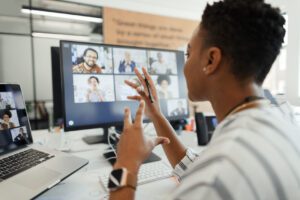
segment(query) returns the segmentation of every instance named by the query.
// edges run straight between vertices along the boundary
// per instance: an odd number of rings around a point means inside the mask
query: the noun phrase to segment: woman
[[[116,175],[122,173],[128,180],[126,184],[115,186],[111,184],[110,200],[124,199],[131,200],[135,198],[135,192],[140,166],[156,145],[161,144],[168,159],[174,170],[174,174],[179,178],[180,184],[170,195],[168,199],[195,199],[199,200],[214,199],[222,200],[227,199],[300,199],[299,181],[300,173],[300,130],[293,118],[293,114],[271,104],[263,95],[262,85],[265,79],[281,49],[285,33],[284,26],[285,21],[279,9],[275,8],[261,0],[221,0],[207,5],[202,16],[201,23],[196,29],[187,47],[187,58],[184,68],[189,98],[193,101],[210,101],[219,123],[208,146],[201,154],[197,154],[184,146],[161,111],[158,96],[153,83],[147,71],[143,68],[143,73],[149,82],[154,101],[150,101],[144,78],[138,70],[135,71],[143,87],[126,82],[140,94],[128,98],[141,101],[133,123],[129,109],[125,108],[124,127],[118,145],[117,159],[110,177],[110,183],[116,182],[121,183]],[[143,133],[143,116],[144,112],[153,123],[158,137],[149,139]]]
[[[171,80],[169,76],[167,75],[159,75],[157,79],[157,84],[159,85],[158,92],[158,97],[161,99],[169,99],[173,97],[172,93],[169,89],[169,85],[171,84]]]
[[[100,82],[98,78],[94,76],[90,76],[88,80],[88,84],[90,88],[88,90],[86,96],[87,102],[101,102],[105,101],[105,95],[104,91],[100,90],[99,87]]]
[[[15,124],[12,122],[10,122],[11,116],[12,118],[12,113],[8,110],[4,111],[4,112],[1,117],[2,119],[1,127],[0,130],[2,127],[2,130],[6,130],[11,128],[15,128]]]

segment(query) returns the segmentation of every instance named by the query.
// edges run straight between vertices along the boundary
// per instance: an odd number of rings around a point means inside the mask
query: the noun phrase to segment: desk
[[[89,164],[80,170],[37,198],[39,200],[85,200],[89,199],[94,200],[105,199],[106,193],[99,181],[98,176],[102,173],[109,173],[113,167],[102,157],[102,152],[109,146],[104,144],[88,145],[82,141],[82,137],[89,135],[94,135],[98,133],[100,134],[101,129],[94,129],[92,130],[79,131],[73,132],[69,132],[65,135],[67,144],[70,148],[70,153],[77,156],[85,158],[89,160]],[[172,191],[176,186],[176,182],[174,178],[168,178],[162,180],[153,182],[138,186],[136,197],[137,200],[142,199],[162,199]],[[34,142],[53,148],[58,148],[61,144],[61,134],[54,133],[50,133],[46,130],[42,130],[38,131],[33,131]],[[180,140],[186,145],[197,151],[201,151],[203,148],[197,146],[197,138],[195,133],[191,132],[182,132],[179,136]],[[155,148],[154,152],[160,156],[164,161],[168,162],[161,146]],[[154,130],[153,126],[146,129]]]

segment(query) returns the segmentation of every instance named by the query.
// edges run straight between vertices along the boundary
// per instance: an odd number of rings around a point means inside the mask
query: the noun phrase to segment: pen
[[[153,103],[153,99],[150,89],[150,85],[146,77],[144,78],[146,85],[149,96],[150,102]]]

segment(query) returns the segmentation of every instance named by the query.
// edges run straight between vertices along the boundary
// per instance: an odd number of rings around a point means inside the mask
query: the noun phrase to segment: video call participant
[[[291,200],[300,199],[299,181],[300,173],[300,131],[292,112],[271,104],[267,99],[263,99],[263,92],[262,85],[276,58],[280,52],[284,39],[285,31],[284,27],[285,21],[279,9],[275,8],[261,0],[222,0],[207,5],[203,13],[201,21],[189,42],[187,52],[187,60],[184,67],[184,73],[187,84],[189,98],[193,101],[210,101],[219,123],[209,144],[201,154],[197,154],[184,146],[177,137],[175,132],[161,112],[158,97],[153,82],[144,68],[143,73],[149,81],[154,101],[153,103],[149,100],[147,90],[131,84],[139,92],[139,96],[128,97],[141,102],[134,121],[132,123],[130,110],[125,108],[124,127],[117,149],[117,159],[113,169],[126,168],[129,172],[131,180],[136,180],[141,165],[156,145],[163,144],[163,148],[169,161],[174,168],[174,173],[179,179],[180,183],[166,199],[179,199],[186,200],[195,199],[204,200],[208,199],[221,200],[229,199],[234,200],[246,199],[250,200],[265,199],[280,200],[284,199]],[[131,200],[135,197],[135,182],[131,181],[131,186],[122,187],[110,192],[110,200],[124,199]],[[143,118],[144,112],[154,124],[158,138],[147,138],[143,133]],[[136,70],[137,74],[144,87],[145,83],[141,74]]]
[[[136,63],[131,59],[131,54],[129,53],[131,52],[125,51],[124,56],[124,60],[120,61],[119,68],[119,73],[131,73],[133,72],[135,67],[136,67]]]
[[[159,75],[157,79],[157,83],[159,87],[158,90],[158,97],[161,99],[168,99],[173,97],[173,95],[171,91],[169,89],[170,83],[171,85],[171,80],[169,76],[167,75]]]
[[[11,128],[15,128],[15,124],[12,122],[10,122],[10,120],[12,116],[12,115],[11,111],[7,110],[6,110],[2,113],[1,117],[2,121],[1,126],[2,130],[6,130]]]
[[[96,63],[98,59],[98,53],[95,49],[91,48],[86,48],[83,54],[83,62],[77,65],[73,66],[73,73],[95,73],[99,74],[103,72],[102,71],[101,67],[96,64]]]
[[[26,144],[28,143],[27,140],[27,134],[25,133],[23,128],[21,127],[19,130],[19,134],[13,139],[15,144],[20,145]]]
[[[163,54],[160,52],[158,52],[157,55],[157,59],[156,61],[152,63],[151,68],[151,73],[154,74],[171,74],[172,72],[170,68],[168,63],[167,63],[163,57]]]
[[[7,102],[8,101],[4,99],[0,93],[0,109],[10,109],[13,107]]]
[[[105,92],[99,88],[100,86],[100,82],[98,78],[94,76],[90,76],[88,80],[89,90],[88,88],[86,96],[87,102],[101,102],[105,101]]]
[[[177,108],[172,111],[171,111],[170,115],[173,116],[180,116],[185,114],[186,113],[186,109],[183,107],[183,103],[182,101],[178,101],[177,104]]]

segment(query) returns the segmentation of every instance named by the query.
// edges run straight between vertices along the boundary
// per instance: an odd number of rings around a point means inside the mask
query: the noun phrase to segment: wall
[[[52,100],[52,72],[51,53],[51,48],[52,46],[57,47],[59,47],[59,40],[55,39],[38,38],[34,38],[34,42],[35,58],[35,72],[36,86],[36,90],[37,100]]]
[[[288,0],[287,10],[289,15],[289,42],[287,50],[288,59],[287,82],[287,95],[292,104],[300,106],[300,81],[299,83],[300,75],[300,37],[299,14],[300,2],[296,1]]]
[[[137,11],[161,15],[179,17],[189,19],[200,20],[202,12],[207,2],[213,2],[213,0],[202,1],[196,0],[184,0],[186,1],[178,0],[163,0],[165,1],[157,0],[112,0],[108,1],[104,0],[86,0],[85,3],[101,6],[105,6]],[[300,27],[297,20],[299,16],[300,1],[292,0],[265,0],[271,4],[280,7],[282,10],[287,12],[289,17],[289,25],[287,53],[286,90],[287,98],[292,104],[300,106],[300,62],[299,58],[300,52]],[[276,87],[276,80],[279,75],[277,70],[273,70],[268,77],[268,82],[266,85],[270,87]],[[278,68],[278,59],[272,68]],[[80,2],[80,0],[68,0],[75,2]]]
[[[0,35],[0,82],[13,83],[19,83],[24,91],[24,98],[27,100],[33,100],[33,83],[31,55],[31,50],[30,37],[26,36],[18,36],[4,35]]]
[[[104,6],[134,11],[142,12],[151,14],[155,14],[164,16],[168,16],[181,18],[199,20],[201,16],[202,11],[208,1],[212,2],[212,0],[205,1],[197,0],[108,0],[85,0],[84,3],[93,5]],[[81,0],[66,0],[73,2],[79,2],[77,3],[84,2]]]
[[[137,11],[159,15],[176,17],[196,20],[200,20],[203,9],[208,1],[192,0],[163,0],[165,1],[157,0],[85,0],[84,3],[101,6],[105,6]],[[22,71],[22,77],[18,78],[18,79],[25,88],[27,101],[33,99],[32,88],[31,62],[29,43],[29,37],[27,38],[20,36],[8,36],[2,35],[0,38],[0,81],[11,80],[11,77],[16,76],[16,74],[9,72],[7,66],[15,67],[21,62],[23,63],[22,69],[18,69]],[[300,105],[300,98],[298,97],[300,92],[299,82],[300,72],[299,68],[300,64],[299,56],[300,38],[300,27],[298,24],[298,11],[300,7],[300,1],[284,0],[268,0],[275,5],[279,6],[284,10],[288,12],[289,18],[289,43],[287,47],[287,66],[287,98],[294,104]],[[52,97],[50,51],[50,46],[58,46],[58,40],[40,39],[36,38],[34,41],[35,51],[39,55],[35,57],[36,70],[35,77],[37,80],[37,99],[51,99]],[[82,3],[84,0],[67,0],[74,2]],[[20,1],[13,0],[14,4],[15,3]],[[271,77],[271,81],[276,80]],[[17,57],[20,59],[13,59]],[[276,77],[276,74],[272,76]]]
[[[288,33],[287,58],[286,82],[287,80],[286,88],[286,92],[287,98],[291,103],[295,105],[300,106],[300,49],[300,37],[299,14],[300,2],[291,0],[268,0],[271,2],[281,7],[281,9],[287,12],[288,16],[288,24],[289,28]]]

